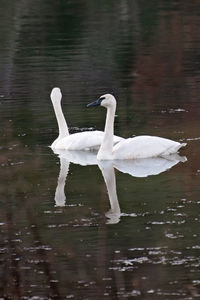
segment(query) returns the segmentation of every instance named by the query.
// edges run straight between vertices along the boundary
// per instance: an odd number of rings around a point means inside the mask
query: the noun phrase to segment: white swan
[[[61,92],[59,88],[53,88],[50,96],[51,98],[56,117],[59,129],[59,135],[57,139],[51,144],[51,148],[54,149],[80,150],[89,150],[98,149],[100,146],[102,142],[104,134],[102,131],[88,131],[76,133],[70,135],[66,121],[62,111],[61,104],[61,100],[62,96]],[[124,139],[119,137],[115,136],[114,135],[114,143],[116,143]]]
[[[97,157],[98,160],[131,159],[145,158],[163,156],[169,155],[178,151],[182,147],[186,145],[185,143],[181,143],[177,142],[164,138],[153,136],[139,136],[131,138],[125,139],[121,141],[113,147],[114,118],[116,109],[116,100],[114,96],[110,94],[105,94],[95,101],[86,106],[97,106],[101,105],[107,108],[107,113],[103,141],[98,152]]]

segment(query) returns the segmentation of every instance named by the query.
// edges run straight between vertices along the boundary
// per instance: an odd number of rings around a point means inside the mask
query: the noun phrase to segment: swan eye
[[[104,97],[100,97],[99,100],[100,102],[104,100],[106,98]]]

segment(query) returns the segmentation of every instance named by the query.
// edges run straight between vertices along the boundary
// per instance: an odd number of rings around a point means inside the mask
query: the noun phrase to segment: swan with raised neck
[[[62,94],[60,88],[56,87],[54,88],[53,88],[51,93],[50,96],[52,102],[58,125],[59,130],[59,134],[56,140],[52,143],[51,147],[54,148],[55,145],[62,139],[67,136],[69,136],[69,132],[68,128],[64,115],[62,111],[61,104]]]
[[[107,113],[104,130],[104,135],[97,157],[98,160],[106,160],[113,159],[113,144],[114,126],[114,122],[116,107],[116,100],[114,96],[110,94],[106,94],[102,96],[97,100],[87,105],[90,106],[99,106],[99,105],[103,106],[107,109]]]
[[[62,95],[60,89],[57,87],[52,90],[50,97],[52,97],[51,98],[57,121],[59,130],[59,134],[56,140],[52,143],[51,147],[52,149],[73,150],[98,150],[102,142],[103,136],[104,136],[104,132],[96,130],[94,131],[88,131],[80,132],[72,134],[69,134],[69,132],[66,121],[62,111],[61,103]],[[116,143],[122,140],[123,138],[116,136],[114,136],[114,143]]]
[[[123,159],[133,159],[155,157],[162,156],[166,156],[175,153],[182,147],[186,145],[186,143],[181,143],[173,141],[172,140],[160,137],[143,135],[145,136],[139,136],[122,140],[117,144],[113,146],[114,122],[116,107],[116,100],[114,96],[110,94],[103,95],[97,100],[87,105],[88,107],[93,106],[102,106],[106,108],[107,112],[105,125],[104,132],[104,137],[101,145],[97,155],[97,160]]]

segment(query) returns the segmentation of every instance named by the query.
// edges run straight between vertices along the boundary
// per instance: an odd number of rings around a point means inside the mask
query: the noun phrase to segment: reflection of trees
[[[200,91],[199,83],[199,73],[196,68],[199,65],[198,52],[200,46],[199,37],[199,26],[200,21],[198,16],[195,12],[196,8],[199,4],[195,0],[195,4],[188,3],[182,6],[177,6],[172,3],[169,6],[162,2],[159,20],[150,43],[145,50],[142,43],[138,44],[138,53],[134,67],[137,75],[132,85],[134,101],[132,105],[136,106],[141,103],[148,107],[148,111],[151,109],[162,109],[168,107],[182,107],[186,110],[190,111],[190,118],[184,118],[180,115],[170,119],[175,125],[177,121],[181,122],[181,129],[188,135],[198,136],[199,133],[194,132],[195,128],[193,122],[199,119],[199,110],[193,109],[196,104],[196,98]],[[160,118],[160,125],[164,127],[166,120],[165,118]]]

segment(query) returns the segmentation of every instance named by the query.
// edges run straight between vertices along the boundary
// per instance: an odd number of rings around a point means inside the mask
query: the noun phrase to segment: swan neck
[[[102,156],[102,159],[110,159],[112,155],[113,146],[114,132],[114,120],[116,108],[116,106],[112,106],[107,108],[106,123],[105,121],[104,135],[103,140],[98,153],[98,157],[97,158]]]
[[[64,138],[64,137],[69,135],[69,131],[68,128],[64,115],[62,111],[61,104],[62,103],[58,101],[56,102],[52,101],[58,125],[59,131],[59,138]]]

